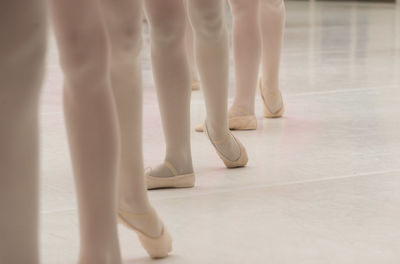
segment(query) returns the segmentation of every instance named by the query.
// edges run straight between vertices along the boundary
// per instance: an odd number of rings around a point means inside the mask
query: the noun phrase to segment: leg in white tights
[[[261,60],[261,37],[259,13],[260,0],[229,0],[233,21],[233,48],[234,56],[235,78],[235,96],[233,104],[231,108],[231,113],[236,115],[243,114],[254,115],[254,105],[256,88],[257,84],[260,60]]]
[[[283,37],[285,20],[285,8],[283,0],[261,0],[260,4],[261,18],[260,16],[262,35],[262,91],[265,102],[268,106],[269,112],[271,112],[271,117],[274,117],[274,112],[276,112],[283,108],[283,104],[279,88],[279,78],[280,60],[283,41]]]
[[[64,108],[71,155],[78,196],[81,246],[79,261],[83,264],[92,263],[121,263],[116,224],[116,178],[118,171],[119,145],[118,138],[118,129],[109,76],[109,52],[105,30],[102,19],[100,7],[97,0],[80,1],[76,0],[54,0],[52,4],[53,18],[60,55],[61,65],[65,74],[64,81]]]
[[[230,2],[233,18],[233,42],[234,50],[235,70],[236,90],[234,102],[230,110],[230,117],[250,114],[254,116],[254,101],[257,84],[260,55],[262,58],[262,92],[268,106],[273,112],[282,108],[282,103],[279,91],[279,68],[283,34],[285,10],[283,0],[256,0],[252,1],[242,0],[230,0]]]
[[[113,91],[118,113],[119,121],[121,144],[121,154],[119,188],[119,208],[124,211],[136,214],[141,214],[151,212],[151,206],[148,199],[144,175],[142,145],[142,89],[140,52],[142,45],[142,0],[133,0],[118,2],[111,0],[102,0],[102,7],[111,44],[111,76]],[[125,220],[132,225],[153,237],[159,236],[162,230],[162,225],[161,220],[156,217],[145,223],[141,222],[134,218],[127,216]]]
[[[184,42],[185,38],[186,18],[185,12],[183,4],[183,0],[145,0],[146,11],[150,27],[151,43],[151,56],[154,76],[163,127],[166,143],[166,152],[165,161],[171,164],[176,170],[179,175],[187,174],[193,172],[191,153],[190,136],[190,86],[191,82]],[[161,164],[152,170],[151,175],[158,177],[168,177],[173,175],[171,171],[165,164]]]
[[[43,0],[26,0],[22,1],[4,0],[0,4],[0,158],[0,263],[15,264],[26,263],[35,264],[39,263],[38,204],[39,200],[38,157],[38,108],[40,88],[43,76],[46,35],[45,5]]]
[[[237,160],[241,155],[240,147],[238,143],[229,132],[228,126],[227,105],[229,64],[228,37],[225,16],[225,1],[219,0],[187,0],[189,17],[194,31],[195,54],[205,99],[207,116],[206,123],[208,129],[208,133],[212,141],[220,143],[215,145],[219,152],[230,160]]]
[[[140,235],[142,243],[151,256],[162,257],[170,251],[171,241],[161,222],[150,206],[144,185],[141,146],[141,105],[139,53],[140,46],[141,2],[134,0],[118,3],[104,0],[101,4],[98,0],[82,1],[53,1],[54,18],[63,69],[65,73],[65,108],[74,172],[77,184],[81,230],[81,250],[80,259],[81,263],[121,263],[116,228],[117,198],[116,178],[119,172],[119,157],[122,156],[119,213],[124,219],[125,223],[149,237],[156,238],[157,242],[152,239],[150,243]],[[111,88],[110,69],[116,102],[118,108],[116,112]],[[112,47],[112,63],[109,67],[109,41]],[[119,143],[120,138],[124,146],[120,152]],[[107,41],[106,28],[111,39]],[[117,120],[121,124],[119,130]],[[103,24],[106,20],[107,27]]]

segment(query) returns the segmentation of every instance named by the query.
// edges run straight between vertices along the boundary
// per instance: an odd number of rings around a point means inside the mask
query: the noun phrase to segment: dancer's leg
[[[121,263],[116,224],[116,178],[118,171],[118,157],[119,153],[117,121],[110,84],[107,40],[99,5],[98,0],[53,0],[52,5],[53,17],[60,54],[61,64],[65,74],[64,83],[64,107],[73,166],[78,195],[81,242],[80,263],[84,264],[93,263]]]
[[[262,87],[264,97],[272,111],[279,110],[282,106],[282,101],[280,100],[280,96],[272,96],[278,92],[279,92],[279,73],[281,52],[282,48],[285,19],[285,8],[283,0],[260,0],[262,40]],[[279,100],[271,100],[276,97]]]
[[[147,15],[149,21],[151,38],[151,55],[153,68],[164,132],[166,143],[166,153],[165,160],[173,165],[179,175],[186,174],[193,172],[190,141],[190,83],[191,85],[190,75],[185,48],[185,37],[186,17],[183,0],[146,0],[145,3]],[[152,176],[167,177],[173,175],[169,168],[164,164],[162,164],[151,171]]]
[[[254,110],[255,94],[257,85],[259,70],[259,66],[261,58],[261,40],[259,14],[259,0],[229,0],[233,18],[233,45],[234,55],[235,77],[235,85],[236,85],[234,101],[229,114],[234,116],[247,114],[250,115],[254,115]]]
[[[187,0],[190,20],[193,27],[195,46],[195,54],[205,99],[207,115],[206,121],[210,138],[214,141],[223,142],[217,146],[220,152],[231,160],[235,160],[239,158],[240,154],[240,147],[229,132],[228,126],[227,105],[229,64],[228,43],[228,37],[225,19],[225,1],[219,0]]]
[[[142,92],[140,52],[142,44],[142,0],[119,1],[109,0],[102,0],[102,7],[105,18],[108,33],[110,37],[112,50],[111,76],[114,96],[118,112],[120,129],[121,145],[121,157],[119,187],[119,208],[124,211],[136,213],[146,213],[152,210],[148,198],[144,176],[142,146]],[[161,232],[162,225],[159,219],[153,219],[152,224],[139,222],[132,219],[127,219],[133,225],[151,236],[158,236]]]
[[[0,2],[0,158],[0,263],[14,264],[27,263],[34,264],[39,263],[38,236],[38,183],[38,105],[40,88],[43,73],[46,29],[45,12],[45,5],[43,0],[27,0],[23,1],[5,0]]]
[[[114,96],[118,112],[121,142],[121,154],[119,188],[119,202],[121,209],[140,213],[149,211],[150,207],[145,187],[142,150],[142,85],[140,53],[142,45],[142,0],[117,1],[109,0],[102,0],[102,7],[111,44],[111,77]]]

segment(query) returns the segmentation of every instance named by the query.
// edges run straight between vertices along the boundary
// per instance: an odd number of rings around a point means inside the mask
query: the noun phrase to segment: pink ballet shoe
[[[241,108],[234,106],[229,111],[228,125],[230,130],[256,130],[257,128],[257,120],[255,116],[250,114],[245,110]],[[204,131],[203,124],[200,124],[195,127],[195,131],[198,132],[202,132]],[[240,113],[242,115],[236,115],[232,114],[232,110]]]
[[[173,175],[174,176],[166,177],[159,177],[151,176],[151,170],[145,174],[146,181],[148,190],[154,189],[167,188],[189,188],[194,187],[195,181],[195,177],[194,173],[184,174],[178,174],[178,173],[174,166],[170,163],[166,161],[164,163],[166,167],[170,170]]]
[[[224,163],[227,168],[230,168],[243,167],[247,164],[248,160],[248,156],[246,150],[240,141],[230,132],[229,131],[230,134],[239,146],[240,152],[240,153],[239,157],[235,160],[230,160],[229,158],[225,157],[223,153],[221,153],[217,147],[217,145],[223,144],[228,137],[225,137],[224,139],[217,141],[213,141],[209,135],[208,130],[205,121],[203,127],[205,132],[205,133],[216,150],[219,156]]]
[[[260,94],[264,104],[264,116],[268,118],[276,118],[280,117],[284,114],[285,110],[283,101],[281,93],[279,89],[273,92],[269,92],[268,94],[268,98],[265,98],[263,93],[262,84],[262,80],[260,77],[258,85]],[[273,109],[271,105],[271,102],[278,102],[281,106],[277,109]]]
[[[147,223],[153,221],[158,218],[157,214],[153,208],[149,213],[141,214],[136,214],[124,211],[119,208],[118,214],[118,218],[119,222],[123,224],[130,229],[136,232],[140,241],[142,245],[151,258],[162,258],[167,257],[172,250],[172,240],[171,236],[163,223],[162,224],[162,229],[161,234],[157,237],[153,237],[149,236],[129,223],[127,219],[135,219]]]

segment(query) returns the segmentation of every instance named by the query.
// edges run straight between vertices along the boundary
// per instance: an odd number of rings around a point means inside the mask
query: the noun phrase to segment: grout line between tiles
[[[347,175],[332,177],[325,177],[321,179],[314,179],[298,181],[294,181],[284,182],[273,184],[262,184],[254,186],[235,187],[227,189],[211,191],[207,191],[200,193],[193,194],[187,195],[181,195],[171,196],[163,198],[159,198],[151,199],[153,201],[175,199],[193,197],[203,196],[213,194],[227,193],[233,191],[237,192],[249,190],[264,189],[264,188],[281,187],[296,185],[312,183],[316,183],[330,181],[362,177],[374,175],[385,174],[396,172],[400,173],[400,169],[394,169],[392,170],[375,171],[373,172],[359,173]]]
[[[154,201],[160,201],[187,198],[197,197],[218,194],[233,192],[238,192],[242,191],[262,189],[266,188],[281,187],[296,185],[312,183],[316,183],[346,179],[362,177],[374,175],[385,174],[396,172],[400,173],[400,169],[391,169],[393,170],[372,171],[374,172],[359,173],[353,174],[334,177],[325,177],[321,179],[312,179],[308,180],[296,181],[285,182],[273,184],[264,184],[253,186],[236,187],[227,189],[210,191],[206,191],[199,193],[194,193],[179,195],[172,196],[160,198],[153,198],[149,200]],[[74,207],[72,208],[68,208],[42,211],[41,214],[47,214],[67,212],[74,211],[78,208]]]

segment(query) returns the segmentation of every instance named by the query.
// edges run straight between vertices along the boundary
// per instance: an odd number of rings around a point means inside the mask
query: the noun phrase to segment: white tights
[[[167,149],[166,160],[174,166],[180,174],[193,172],[190,149],[190,127],[189,123],[190,99],[190,71],[185,50],[185,11],[183,7],[183,0],[167,0],[163,1],[147,0],[146,5],[151,32],[151,45],[154,76],[157,89]],[[194,38],[194,52],[197,63],[206,105],[208,127],[211,138],[216,141],[227,138],[224,142],[218,146],[220,151],[226,156],[234,160],[240,155],[239,147],[229,133],[227,121],[227,101],[229,65],[228,48],[228,37],[225,19],[225,2],[221,0],[186,0],[187,10],[193,30]],[[152,176],[167,177],[172,175],[169,169],[163,164],[152,170]]]
[[[71,154],[78,195],[81,240],[80,263],[121,263],[116,224],[116,212],[118,207],[126,211],[137,213],[146,213],[151,209],[145,188],[143,167],[141,126],[142,116],[141,79],[139,51],[141,47],[141,18],[142,2],[138,0],[121,1],[105,0],[54,0],[52,3],[53,17],[63,70],[65,74],[64,103]],[[158,236],[161,232],[161,223],[156,221],[152,227],[142,223],[135,223],[136,227],[142,230],[150,236]],[[117,175],[119,175],[119,193],[117,183]]]
[[[25,0],[21,1],[3,0],[0,4],[0,213],[0,263],[15,264],[24,263],[39,264],[38,203],[39,198],[38,133],[38,108],[40,89],[43,75],[46,38],[45,2],[41,0]]]
[[[233,42],[234,54],[236,87],[233,108],[238,107],[245,110],[250,114],[254,114],[254,101],[258,77],[258,70],[261,56],[262,66],[262,81],[263,93],[279,89],[279,69],[284,25],[285,11],[283,0],[229,0],[231,7],[233,18]]]
[[[262,63],[262,85],[264,94],[279,89],[279,69],[285,17],[285,8],[283,0],[229,0],[231,8],[233,20],[233,43],[235,78],[235,96],[232,108],[233,113],[244,114],[254,114],[254,108],[255,96],[258,78],[260,59]],[[194,61],[190,59],[192,71],[196,73]],[[191,42],[187,40],[187,44],[190,55],[192,47]],[[240,113],[234,109],[241,109]]]

